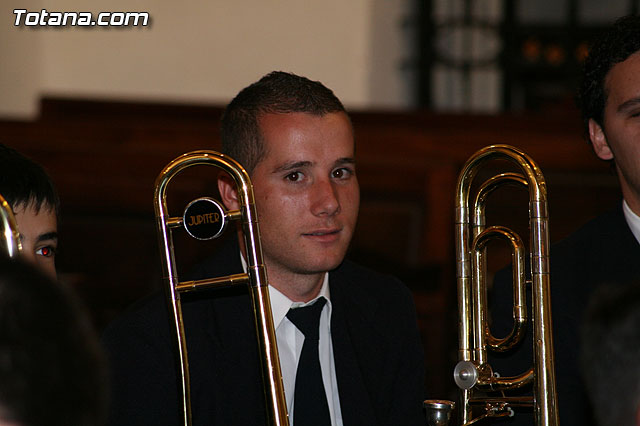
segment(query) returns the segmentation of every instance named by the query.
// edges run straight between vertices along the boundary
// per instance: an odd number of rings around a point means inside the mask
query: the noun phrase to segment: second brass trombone
[[[464,165],[458,179],[456,191],[456,250],[458,298],[458,363],[453,374],[460,391],[460,420],[462,425],[469,425],[486,418],[508,416],[512,407],[526,405],[533,406],[536,426],[559,426],[558,417],[550,301],[548,216],[546,183],[540,168],[529,156],[517,148],[506,145],[493,145],[479,150]],[[501,352],[509,350],[522,339],[527,316],[526,307],[525,247],[520,237],[508,228],[501,226],[486,227],[484,209],[487,196],[503,184],[514,184],[526,187],[529,193],[529,254],[533,305],[534,365],[528,370],[515,377],[497,377],[486,359],[488,350]],[[485,264],[486,243],[494,239],[505,239],[512,247],[514,294],[514,327],[507,337],[500,339],[493,336],[489,328]],[[519,169],[519,173],[501,173],[481,184],[472,201],[471,190],[474,179],[482,167],[494,160],[508,161]],[[445,401],[425,401],[428,424],[444,425],[446,416],[454,405]],[[508,396],[503,393],[521,388],[533,382],[533,397]],[[501,392],[503,396],[491,396]]]

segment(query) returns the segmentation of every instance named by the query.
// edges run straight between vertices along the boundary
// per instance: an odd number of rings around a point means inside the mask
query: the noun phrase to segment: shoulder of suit
[[[345,281],[356,289],[383,296],[391,296],[395,294],[409,294],[410,291],[406,285],[397,278],[391,275],[381,273],[367,267],[348,260],[345,260],[338,268],[330,273],[330,281],[335,278],[341,281]]]
[[[565,238],[559,241],[552,246],[552,255],[557,255],[569,251],[579,250],[584,251],[591,247],[596,247],[601,250],[603,246],[612,245],[616,247],[623,243],[633,243],[635,239],[624,218],[621,207],[600,215],[592,219],[583,225],[577,230]]]

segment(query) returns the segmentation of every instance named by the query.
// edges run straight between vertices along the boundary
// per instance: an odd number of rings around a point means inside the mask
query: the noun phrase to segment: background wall
[[[290,71],[323,81],[351,108],[401,108],[411,105],[411,81],[401,67],[409,55],[408,30],[401,24],[411,5],[411,0],[394,1],[370,0],[256,1],[196,0],[185,3],[168,0],[106,1],[54,0],[33,0],[22,2],[4,1],[0,7],[0,55],[2,66],[0,74],[0,115],[29,118],[37,115],[39,95],[91,98],[224,104],[243,87],[273,69]],[[16,7],[33,12],[41,10],[67,12],[142,11],[150,13],[151,23],[148,27],[14,27]]]

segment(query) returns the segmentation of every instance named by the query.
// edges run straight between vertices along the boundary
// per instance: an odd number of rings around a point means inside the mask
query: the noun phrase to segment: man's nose
[[[312,197],[311,210],[314,215],[319,216],[325,215],[330,216],[337,214],[340,210],[340,204],[337,189],[334,183],[327,179],[323,179],[314,183],[312,191]]]

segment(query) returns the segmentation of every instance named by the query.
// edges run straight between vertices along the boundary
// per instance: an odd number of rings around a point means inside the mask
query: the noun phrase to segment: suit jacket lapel
[[[364,307],[368,301],[360,299],[358,301],[350,291],[353,287],[348,277],[338,271],[330,273],[330,285],[332,308],[331,331],[338,388],[343,421],[345,426],[359,425],[368,426],[377,424],[374,409],[367,386],[363,378],[362,369],[367,360],[361,359],[356,352],[355,348],[362,344],[363,336],[368,335],[366,313],[375,312]]]
[[[262,417],[264,412],[264,397],[259,355],[253,316],[248,295],[244,291],[241,295],[216,299],[215,317],[214,322],[219,325],[217,332],[218,339],[216,353],[215,367],[225,389],[220,396],[220,400],[229,405],[239,405],[233,419],[224,419],[227,424],[263,424],[253,422]]]

